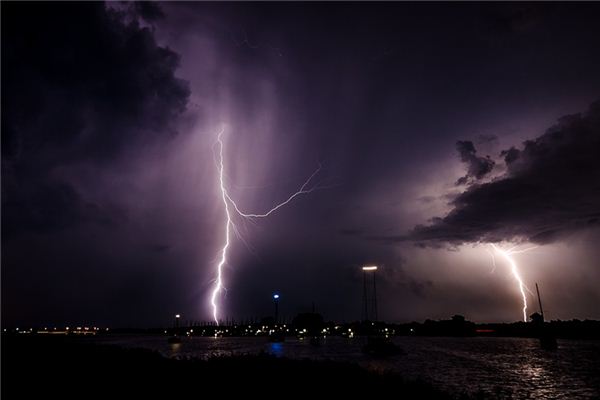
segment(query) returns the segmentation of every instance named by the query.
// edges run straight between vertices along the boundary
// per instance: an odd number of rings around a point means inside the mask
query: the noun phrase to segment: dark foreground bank
[[[2,341],[2,398],[76,398],[105,396],[111,398],[133,397],[138,398],[156,398],[164,394],[170,398],[181,395],[200,397],[209,395],[218,397],[243,396],[253,398],[263,395],[271,397],[324,396],[354,396],[358,394],[391,397],[398,399],[446,399],[457,398],[442,392],[423,382],[409,382],[392,373],[377,373],[365,370],[351,363],[283,359],[265,355],[255,355],[214,358],[206,361],[168,359],[155,352],[142,349],[125,349],[115,346],[94,344],[83,338],[53,337],[29,337],[3,336]]]

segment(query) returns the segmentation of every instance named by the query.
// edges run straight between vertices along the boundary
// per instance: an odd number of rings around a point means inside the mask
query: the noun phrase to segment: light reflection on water
[[[280,357],[284,355],[284,347],[283,343],[279,342],[275,342],[277,343],[271,343],[269,346],[269,353],[270,353],[278,357]]]
[[[114,336],[96,339],[104,342],[129,347],[142,347],[159,351],[167,357],[182,358],[204,358],[242,354],[256,354],[265,352],[279,357],[321,359],[355,362],[371,370],[397,372],[408,378],[424,380],[451,392],[485,393],[495,398],[535,399],[600,399],[600,341],[559,341],[559,349],[555,352],[548,352],[540,349],[537,339],[513,338],[436,338],[398,337],[393,340],[404,350],[406,354],[382,359],[373,358],[361,352],[362,338],[351,339],[336,337],[323,338],[319,346],[312,346],[309,341],[290,338],[282,343],[269,343],[266,338],[214,338],[200,337],[184,338],[180,345],[168,345],[166,336]]]

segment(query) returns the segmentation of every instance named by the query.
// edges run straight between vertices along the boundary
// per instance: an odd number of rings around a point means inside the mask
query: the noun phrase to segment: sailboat
[[[540,318],[532,318],[532,322],[538,325],[537,327],[538,331],[537,332],[540,342],[541,348],[545,350],[556,350],[558,346],[556,338],[549,329],[545,325],[544,315],[541,298],[538,285],[536,282],[536,289],[540,310]]]

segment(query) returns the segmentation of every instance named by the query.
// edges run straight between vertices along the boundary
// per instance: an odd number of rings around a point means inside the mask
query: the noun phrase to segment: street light
[[[378,266],[373,265],[362,266],[363,274],[363,289],[364,307],[365,321],[369,319],[369,314],[368,310],[369,308],[369,304],[367,290],[367,272],[373,272],[373,292],[371,302],[373,315],[376,322],[378,318],[377,306],[376,285],[376,277],[374,272],[378,270]]]
[[[273,297],[275,309],[275,316],[274,323],[277,324],[278,318],[278,305],[280,296],[278,293],[274,293],[276,294],[273,294]]]

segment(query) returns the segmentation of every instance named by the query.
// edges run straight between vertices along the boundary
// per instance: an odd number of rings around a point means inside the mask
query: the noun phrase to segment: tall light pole
[[[363,268],[363,293],[364,311],[364,315],[363,320],[366,321],[368,320],[368,306],[367,285],[367,274],[364,266]]]
[[[363,290],[364,306],[365,320],[369,320],[369,313],[368,311],[369,307],[369,303],[367,287],[367,273],[373,272],[373,292],[371,300],[372,314],[376,322],[378,318],[377,304],[376,287],[376,278],[375,271],[377,271],[378,267],[373,265],[367,266],[362,266],[363,274]]]
[[[276,294],[273,294],[273,297],[275,309],[275,316],[274,323],[277,324],[278,322],[278,305],[280,296],[278,293],[274,293]]]

